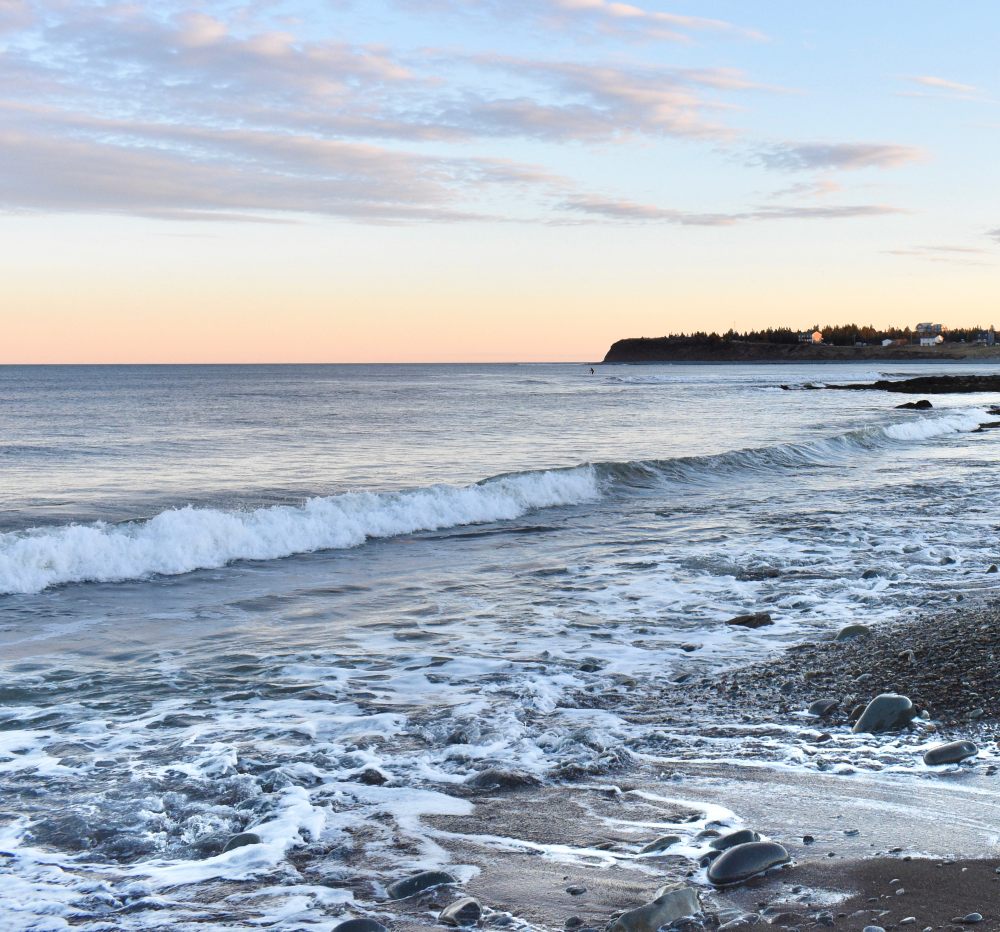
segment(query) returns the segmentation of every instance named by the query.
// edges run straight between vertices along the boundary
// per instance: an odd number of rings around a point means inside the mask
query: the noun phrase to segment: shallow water
[[[781,391],[781,384],[876,379],[887,370],[854,365],[613,367],[540,366],[0,368],[0,794],[0,928],[236,928],[325,929],[372,906],[385,883],[407,870],[443,864],[463,874],[424,824],[430,815],[462,815],[473,804],[456,788],[487,766],[514,768],[546,781],[610,778],[635,766],[729,760],[816,775],[849,770],[920,781],[919,746],[871,746],[845,735],[817,753],[805,753],[809,731],[747,736],[697,721],[679,731],[643,705],[665,676],[732,665],[849,621],[885,619],[986,591],[999,550],[991,494],[999,474],[1000,436],[973,433],[992,397],[938,396],[930,413],[896,411],[900,397],[868,392]],[[756,632],[724,626],[732,614],[769,610],[777,624]],[[265,844],[219,854],[228,836],[252,828]],[[893,366],[893,374],[975,371],[975,367]],[[377,770],[389,781],[379,787],[357,781],[364,770]]]

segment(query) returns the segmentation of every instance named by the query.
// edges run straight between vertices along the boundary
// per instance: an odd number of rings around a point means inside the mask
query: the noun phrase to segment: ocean
[[[654,756],[655,716],[627,717],[667,679],[752,662],[802,640],[825,638],[844,624],[902,618],[987,594],[997,580],[1000,443],[993,431],[975,433],[994,397],[935,395],[930,412],[896,410],[906,395],[810,390],[807,386],[919,374],[983,371],[981,366],[895,364],[610,366],[528,365],[1,367],[0,396],[0,929],[325,929],[379,909],[387,882],[410,871],[443,866],[464,881],[477,869],[456,859],[433,819],[475,811],[464,789],[483,770],[516,771],[525,782],[558,789],[583,776],[598,780]],[[809,768],[778,735],[763,755],[776,766]],[[737,742],[699,742],[699,761],[747,753]],[[727,618],[768,611],[775,624],[755,630],[726,626]],[[221,853],[229,836],[254,831],[261,843]],[[908,764],[870,759],[905,775]]]

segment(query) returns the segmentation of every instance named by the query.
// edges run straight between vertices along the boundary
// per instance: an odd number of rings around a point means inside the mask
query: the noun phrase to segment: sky
[[[1000,5],[993,0],[837,0],[636,0],[315,0],[311,2],[93,3],[82,0],[0,0],[0,363],[544,361],[600,359],[614,339],[682,331],[837,323],[1000,325]]]

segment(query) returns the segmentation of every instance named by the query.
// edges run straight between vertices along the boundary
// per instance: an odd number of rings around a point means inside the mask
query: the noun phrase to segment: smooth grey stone
[[[580,885],[571,885],[565,888],[565,892],[572,896],[580,896],[587,892],[587,887]]]
[[[754,613],[738,616],[728,620],[726,624],[730,626],[738,626],[753,629],[774,624],[770,613],[761,613]]]
[[[936,746],[928,750],[923,756],[924,763],[930,766],[934,766],[953,763],[958,763],[968,758],[975,757],[978,753],[978,747],[970,740],[960,740]]]
[[[387,886],[387,894],[390,899],[402,899],[439,885],[457,883],[456,879],[451,875],[443,871],[425,871],[415,875],[395,881]]]
[[[854,733],[868,733],[875,734],[904,728],[914,717],[916,712],[909,697],[891,693],[884,693],[871,700],[852,729]]]
[[[610,927],[609,932],[653,932],[684,917],[696,915],[702,911],[697,892],[693,888],[680,884],[668,884],[658,890],[656,897],[652,902],[627,912],[618,918]]]
[[[708,872],[708,878],[711,883],[717,886],[739,883],[775,867],[790,862],[790,857],[786,849],[778,843],[757,841],[738,845],[723,852],[712,864]]]
[[[715,839],[709,843],[710,847],[719,851],[724,851],[737,845],[749,842],[759,841],[759,835],[754,831],[750,829],[742,829],[730,833]]]
[[[360,918],[345,921],[334,928],[332,932],[387,932],[386,927],[375,920],[368,918]]]
[[[827,716],[839,705],[839,701],[835,699],[826,698],[813,701],[808,708],[808,713],[814,716],[822,718]]]
[[[253,832],[244,832],[231,837],[227,842],[223,849],[223,853],[245,846],[261,844],[262,840],[260,836]]]
[[[863,930],[863,932],[885,932],[885,929],[883,927],[870,925],[871,926],[866,926]]]
[[[446,925],[459,926],[473,925],[479,922],[482,915],[482,909],[478,901],[471,897],[465,897],[455,901],[444,908],[439,915],[438,921]]]
[[[677,835],[666,835],[656,839],[641,848],[639,853],[644,854],[659,852],[665,850],[682,841],[681,837]]]
[[[976,924],[983,921],[983,915],[977,912],[974,912],[962,917],[951,920],[954,922],[965,924]]]
[[[511,790],[540,785],[540,781],[532,775],[516,771],[511,771],[495,768],[491,768],[473,775],[466,781],[466,785],[476,789],[485,790]]]
[[[840,629],[834,639],[840,642],[853,640],[862,637],[870,636],[872,632],[869,626],[862,624],[850,624]]]

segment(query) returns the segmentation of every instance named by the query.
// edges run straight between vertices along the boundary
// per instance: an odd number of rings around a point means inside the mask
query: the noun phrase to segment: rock
[[[789,911],[779,911],[768,916],[766,920],[768,925],[778,925],[784,927],[788,927],[797,926],[803,922],[804,918],[801,914]]]
[[[609,927],[609,932],[653,932],[682,918],[700,913],[701,908],[697,893],[693,888],[678,884],[669,884],[659,889],[653,901],[623,914]]]
[[[867,580],[880,577],[879,571],[874,569],[867,569],[862,575],[861,579]]]
[[[389,778],[384,773],[377,769],[373,768],[366,768],[356,777],[360,782],[366,785],[379,786],[386,784]]]
[[[725,623],[730,626],[738,626],[751,629],[772,625],[773,621],[769,613],[752,613],[734,617]]]
[[[457,882],[453,876],[443,871],[424,871],[406,878],[399,879],[388,885],[387,892],[389,899],[399,899],[406,898],[433,887],[445,884],[452,884]]]
[[[438,917],[440,923],[453,926],[466,926],[478,923],[482,915],[482,909],[478,901],[471,897],[465,897],[451,903],[442,910]]]
[[[517,771],[510,771],[497,768],[490,768],[475,774],[466,780],[466,785],[477,790],[511,790],[540,785],[540,781],[532,775]]]
[[[226,843],[223,849],[223,853],[245,846],[261,844],[263,839],[257,834],[253,832],[244,832],[231,837]]]
[[[850,624],[840,629],[835,637],[835,641],[841,642],[853,640],[857,638],[870,636],[872,632],[868,626],[863,624]]]
[[[333,932],[387,932],[386,927],[375,920],[368,918],[360,918],[345,921],[334,927]]]
[[[710,842],[710,847],[719,851],[724,851],[737,845],[752,842],[759,841],[759,835],[754,831],[750,829],[742,829],[730,833],[715,839]]]
[[[956,918],[951,921],[963,924],[976,924],[983,921],[983,915],[977,912],[973,912],[963,917]]]
[[[917,714],[909,697],[891,693],[884,693],[871,700],[852,729],[854,733],[869,733],[874,734],[901,729],[907,725]]]
[[[681,837],[677,835],[666,835],[656,839],[641,848],[639,853],[644,854],[654,853],[662,851],[682,841]]]
[[[822,718],[828,716],[839,704],[839,700],[828,698],[813,701],[808,708],[808,713],[816,717]]]
[[[924,763],[930,766],[935,766],[960,762],[971,757],[975,757],[978,753],[978,748],[973,742],[966,740],[961,740],[935,746],[927,751],[923,757]]]
[[[565,888],[565,892],[572,896],[579,896],[586,893],[587,887],[580,885],[571,885]]]
[[[862,932],[885,932],[884,928],[879,926],[869,925],[864,928]]]
[[[736,932],[740,930],[748,929],[759,924],[760,920],[756,914],[745,914],[727,922],[719,927],[717,932]]]
[[[925,398],[917,401],[904,403],[896,406],[897,409],[926,410],[933,407],[931,402]]]
[[[789,854],[783,846],[774,842],[755,841],[738,845],[727,850],[713,862],[708,872],[708,880],[717,887],[741,882],[777,866],[788,863],[790,859]]]
[[[995,573],[1000,572],[998,568],[997,564],[991,564],[986,571],[987,574],[991,574]]]

